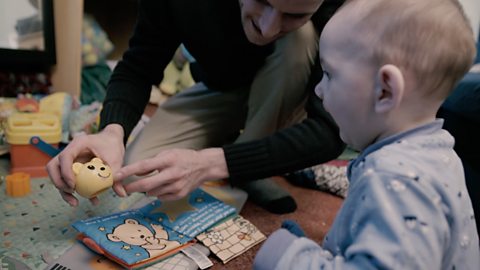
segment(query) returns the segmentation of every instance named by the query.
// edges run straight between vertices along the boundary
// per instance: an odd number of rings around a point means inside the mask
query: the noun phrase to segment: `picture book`
[[[156,200],[140,208],[119,212],[104,216],[95,217],[75,222],[72,226],[80,232],[79,239],[88,247],[127,268],[131,269],[153,263],[170,256],[195,242],[195,237],[218,223],[235,215],[235,208],[226,204],[200,189],[196,189],[185,198],[175,201],[163,202]]]
[[[256,228],[252,223],[241,216],[237,215],[235,217],[217,225],[196,237],[200,242],[210,249],[211,252],[221,259],[224,264],[245,252],[252,247],[266,239],[265,235]]]

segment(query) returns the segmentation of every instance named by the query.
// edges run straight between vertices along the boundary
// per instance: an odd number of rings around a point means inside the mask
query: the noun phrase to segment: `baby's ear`
[[[84,165],[84,164],[77,162],[76,162],[72,165],[72,169],[75,175],[78,175],[80,171],[80,170]]]
[[[378,84],[376,88],[375,99],[375,111],[379,113],[384,113],[390,111],[399,105],[402,100],[404,93],[405,84],[404,77],[400,69],[394,65],[388,64],[381,67],[378,72]]]

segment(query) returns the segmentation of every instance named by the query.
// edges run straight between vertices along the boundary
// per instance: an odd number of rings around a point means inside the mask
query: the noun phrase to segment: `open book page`
[[[200,189],[196,189],[188,196],[180,200],[167,202],[161,202],[157,200],[139,209],[143,214],[153,220],[155,220],[172,230],[192,238],[208,229],[220,221],[235,214],[235,208],[217,199]]]
[[[177,201],[167,202],[154,201],[138,209],[124,211],[105,216],[95,217],[75,222],[72,226],[81,233],[83,242],[96,251],[103,254],[125,266],[129,266],[144,262],[152,262],[154,258],[163,258],[165,254],[171,255],[190,242],[194,237],[221,221],[235,214],[235,209],[213,197],[202,190],[198,189],[183,199]]]

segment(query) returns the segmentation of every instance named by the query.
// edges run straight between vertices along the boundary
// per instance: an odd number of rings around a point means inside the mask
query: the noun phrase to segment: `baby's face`
[[[376,84],[376,70],[370,65],[364,45],[360,42],[362,37],[351,28],[351,20],[342,13],[339,16],[334,16],[327,24],[320,38],[319,48],[321,65],[324,71],[323,79],[316,87],[315,92],[323,101],[324,107],[332,116],[339,127],[342,140],[353,148],[359,150],[363,149],[375,139],[374,102],[374,95]]]

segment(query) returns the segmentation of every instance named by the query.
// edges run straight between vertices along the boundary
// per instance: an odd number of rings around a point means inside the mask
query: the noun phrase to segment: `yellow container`
[[[45,166],[52,157],[30,143],[30,139],[34,136],[40,137],[40,139],[56,148],[61,139],[61,127],[59,117],[53,114],[43,113],[15,113],[7,118],[6,135],[6,139],[10,146],[11,168],[11,173],[20,172],[28,173],[33,177],[43,177],[48,175]]]

